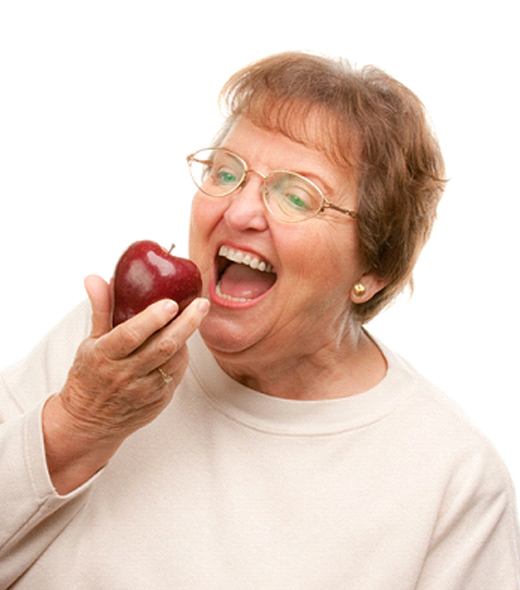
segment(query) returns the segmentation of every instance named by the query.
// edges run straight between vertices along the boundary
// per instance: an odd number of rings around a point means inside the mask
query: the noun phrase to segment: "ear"
[[[373,296],[384,288],[390,280],[379,277],[375,272],[368,272],[360,277],[352,286],[350,293],[350,299],[352,303],[360,304],[369,301]]]

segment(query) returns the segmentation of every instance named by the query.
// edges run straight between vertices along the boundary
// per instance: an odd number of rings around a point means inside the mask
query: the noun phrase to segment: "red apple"
[[[133,242],[122,255],[116,266],[114,278],[114,302],[113,325],[118,325],[146,308],[152,303],[164,298],[174,299],[179,305],[179,313],[201,293],[202,283],[199,269],[191,260],[173,256],[158,244],[149,240]]]

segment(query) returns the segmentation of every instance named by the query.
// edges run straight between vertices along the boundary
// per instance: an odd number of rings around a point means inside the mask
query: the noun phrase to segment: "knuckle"
[[[134,348],[138,346],[141,342],[141,338],[137,330],[130,324],[128,325],[124,325],[121,330],[120,335],[121,340],[124,347]]]
[[[89,381],[93,381],[96,375],[104,371],[108,360],[101,349],[96,345],[98,343],[84,342],[79,347],[73,362],[69,370],[69,376],[78,382]]]
[[[112,387],[115,391],[121,391],[129,389],[134,383],[136,379],[134,373],[125,367],[114,367],[110,373],[110,379]]]
[[[187,347],[183,345],[179,350],[177,354],[169,361],[165,368],[168,373],[173,376],[178,380],[182,376],[188,365],[189,357]]]
[[[190,312],[185,314],[184,319],[185,322],[184,327],[184,331],[188,334],[190,334],[197,329],[201,320],[197,314],[192,308],[188,311]]]
[[[149,309],[150,313],[153,318],[154,323],[158,326],[164,325],[167,319],[171,319],[165,314],[165,309],[164,304],[162,300],[160,300],[151,305]]]
[[[107,334],[97,339],[92,344],[88,349],[93,358],[94,358],[100,362],[103,360],[108,360],[109,357],[107,349]]]
[[[89,357],[92,363],[99,366],[104,366],[109,362],[109,358],[106,353],[104,346],[103,347],[104,342],[98,341],[90,351]]]
[[[189,329],[190,333],[194,332],[198,327],[201,321],[201,320],[198,315],[194,314],[190,316],[188,324]]]
[[[100,352],[100,342],[90,339],[86,339],[82,341],[76,351],[75,360],[78,362],[82,363],[96,357]]]
[[[161,356],[171,356],[177,352],[179,348],[177,341],[171,337],[167,337],[161,339],[158,344],[158,351]]]

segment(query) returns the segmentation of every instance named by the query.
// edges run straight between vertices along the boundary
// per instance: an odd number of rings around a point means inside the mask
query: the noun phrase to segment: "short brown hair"
[[[389,283],[368,302],[354,305],[353,315],[362,323],[370,320],[406,286],[412,287],[412,271],[419,254],[429,236],[436,212],[436,208],[444,188],[444,163],[438,144],[428,124],[423,104],[408,88],[379,69],[372,66],[355,69],[345,60],[336,60],[298,52],[288,52],[265,58],[237,72],[224,85],[221,95],[228,107],[229,114],[224,131],[242,114],[259,127],[280,132],[292,139],[324,151],[329,159],[346,171],[356,172],[358,183],[358,236],[361,253],[367,266]],[[322,125],[321,142],[305,127],[311,112],[318,112]]]

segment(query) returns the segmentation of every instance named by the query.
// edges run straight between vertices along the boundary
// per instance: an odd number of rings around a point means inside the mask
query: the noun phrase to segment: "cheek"
[[[204,198],[199,194],[201,193],[196,193],[192,200],[190,220],[190,229],[192,232],[195,231],[204,225],[204,220],[207,215],[207,207],[204,207]]]
[[[347,228],[339,228],[327,225],[319,228],[315,231],[308,229],[300,235],[286,235],[280,247],[285,253],[285,262],[284,266],[292,271],[293,278],[299,277],[307,284],[312,284],[325,290],[348,289],[360,271],[359,253],[355,234]]]
[[[222,200],[211,199],[197,192],[192,202],[190,221],[189,242],[189,258],[195,262],[199,268],[205,282],[210,277],[213,269],[214,253],[215,244],[212,240],[221,221],[226,208],[226,203]]]
[[[207,233],[206,227],[208,223],[207,217],[202,199],[195,196],[192,203],[190,219],[189,242],[189,256],[200,268],[202,263],[203,245],[206,241],[205,237]]]
[[[192,254],[192,250],[199,249],[202,245],[206,243],[208,236],[218,222],[222,215],[221,210],[223,208],[221,203],[207,198],[197,193],[193,199],[191,208],[189,241],[190,247],[190,254]]]

